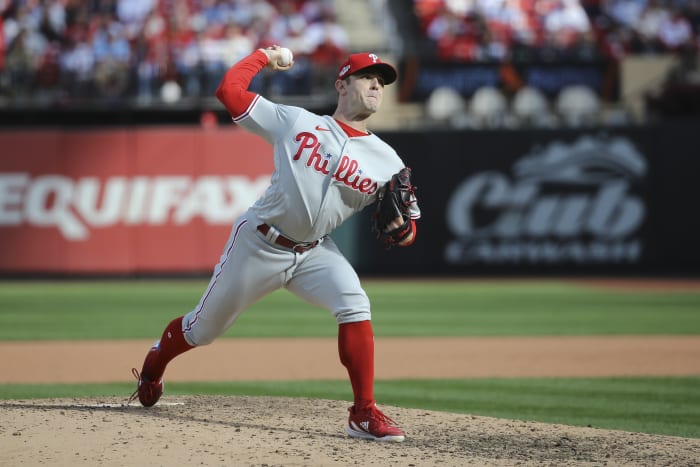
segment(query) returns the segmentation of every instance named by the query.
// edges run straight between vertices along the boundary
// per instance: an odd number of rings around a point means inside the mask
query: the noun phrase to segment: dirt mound
[[[442,465],[579,465],[692,466],[700,457],[700,440],[499,419],[383,406],[383,410],[407,431],[405,443],[378,443],[352,439],[343,433],[348,403],[314,399],[192,396],[188,397],[164,397],[158,406],[148,409],[134,405],[126,407],[123,399],[60,399],[29,401],[7,401],[0,403],[0,465],[87,465],[116,466],[146,464],[155,466],[192,465],[283,465],[287,466],[380,465],[421,466]]]

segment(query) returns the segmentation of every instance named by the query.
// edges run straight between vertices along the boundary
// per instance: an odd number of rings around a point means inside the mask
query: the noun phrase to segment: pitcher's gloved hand
[[[372,221],[372,228],[378,239],[388,247],[403,242],[412,232],[412,224],[409,211],[409,206],[416,201],[414,194],[416,188],[411,183],[411,168],[405,167],[395,174],[380,190]]]

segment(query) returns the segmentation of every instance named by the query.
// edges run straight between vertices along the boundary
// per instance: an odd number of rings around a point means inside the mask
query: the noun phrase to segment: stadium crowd
[[[19,101],[47,102],[70,105],[99,97],[101,102],[123,102],[126,96],[147,104],[163,96],[167,88],[171,99],[211,97],[226,68],[258,47],[282,43],[294,50],[296,66],[288,73],[261,74],[253,84],[253,90],[281,95],[310,95],[314,90],[327,89],[341,58],[350,50],[348,34],[336,20],[335,0],[0,0],[0,102]],[[509,62],[619,60],[627,54],[675,53],[696,56],[700,46],[700,0],[412,0],[419,31],[433,47],[435,58],[447,62]]]
[[[336,69],[349,47],[347,32],[336,22],[333,0],[0,0],[0,98],[30,98],[69,104],[98,96],[107,100],[131,97],[146,102],[159,97],[166,84],[176,87],[175,98],[211,97],[227,67],[257,48],[275,43],[286,45],[295,51],[296,66],[290,73],[270,75],[269,82],[253,84],[277,94],[308,94],[319,80],[328,79],[328,68]]]
[[[418,18],[420,31],[434,46],[436,56],[441,60],[457,62],[499,60],[506,58],[516,60],[597,60],[603,58],[620,59],[628,54],[697,53],[700,43],[700,0],[414,0],[414,9]]]

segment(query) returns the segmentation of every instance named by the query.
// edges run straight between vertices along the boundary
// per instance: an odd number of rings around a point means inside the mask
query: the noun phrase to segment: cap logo
[[[341,70],[339,74],[339,76],[342,76],[347,73],[350,68],[350,67],[349,63],[348,65],[344,66]]]
[[[370,55],[369,53],[369,58],[374,62],[372,63],[377,63],[379,59],[379,57],[375,54],[371,53]]]

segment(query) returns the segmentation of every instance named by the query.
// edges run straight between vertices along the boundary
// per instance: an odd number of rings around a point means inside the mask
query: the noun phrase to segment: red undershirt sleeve
[[[256,97],[255,93],[248,91],[248,87],[257,73],[267,65],[268,61],[267,54],[257,49],[255,52],[233,65],[225,74],[215,94],[218,99],[225,107],[231,116],[235,118],[245,112]]]

